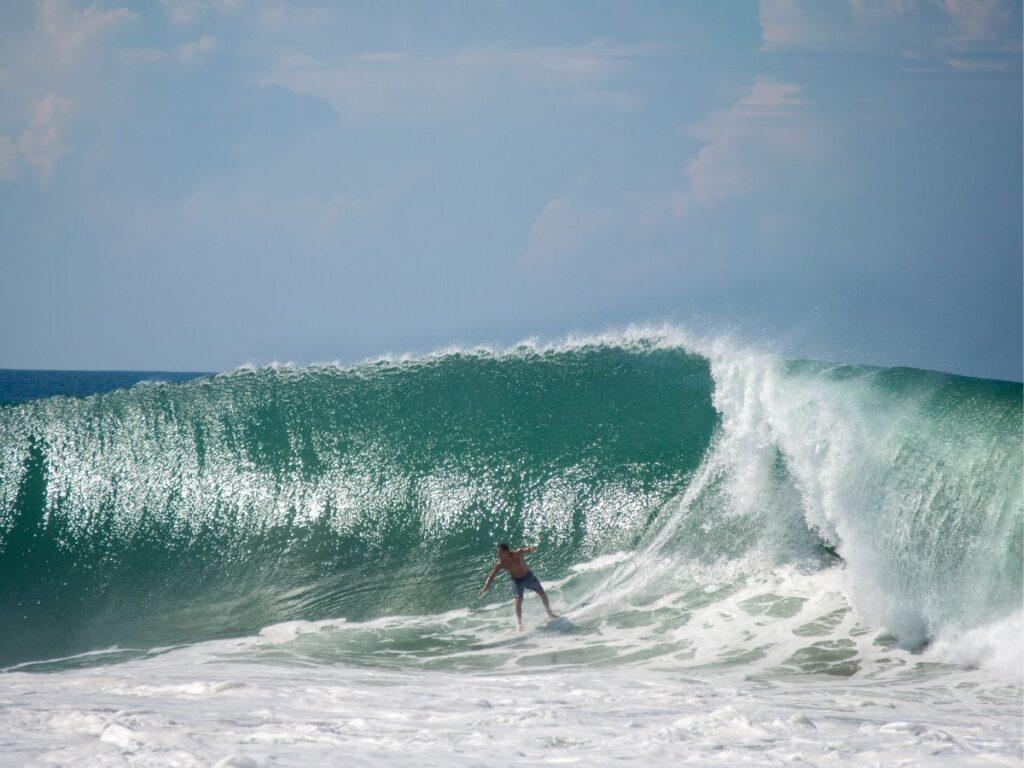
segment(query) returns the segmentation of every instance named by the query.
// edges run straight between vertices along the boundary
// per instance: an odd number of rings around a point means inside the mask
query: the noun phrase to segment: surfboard
[[[578,627],[571,620],[568,616],[562,614],[540,625],[535,628],[544,631],[559,633],[568,633],[577,631]]]

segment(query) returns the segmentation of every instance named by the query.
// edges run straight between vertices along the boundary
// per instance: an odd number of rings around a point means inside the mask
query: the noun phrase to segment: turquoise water
[[[1022,385],[921,371],[796,362],[665,339],[656,335],[494,351],[463,351],[356,365],[246,369],[181,383],[145,384],[82,398],[55,397],[0,407],[0,662],[7,665],[115,647],[128,656],[170,645],[252,633],[281,621],[419,616],[426,622],[346,634],[346,645],[317,642],[316,657],[325,662],[358,662],[386,656],[435,664],[482,643],[471,631],[491,614],[451,622],[428,619],[473,605],[497,540],[538,544],[532,568],[566,600],[588,607],[579,622],[582,633],[604,626],[645,628],[624,647],[584,647],[564,663],[613,663],[687,655],[685,644],[670,637],[695,611],[738,594],[746,574],[842,572],[853,608],[865,623],[888,630],[894,644],[910,648],[999,621],[1020,609],[1022,597]],[[801,627],[810,647],[791,667],[851,674],[859,668],[848,637],[813,640],[841,622]],[[811,598],[778,591],[743,602],[745,614],[784,621]],[[734,649],[740,662],[765,656],[758,642]],[[578,568],[613,554],[608,568]]]

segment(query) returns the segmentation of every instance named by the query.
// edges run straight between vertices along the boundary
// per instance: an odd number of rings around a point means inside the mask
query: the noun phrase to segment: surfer
[[[548,616],[553,619],[558,617],[551,609],[548,598],[540,582],[530,569],[523,556],[526,553],[536,552],[537,547],[522,547],[512,551],[508,544],[503,542],[497,545],[498,559],[487,578],[483,587],[480,592],[480,597],[485,594],[499,571],[503,569],[508,571],[512,580],[511,587],[514,598],[514,606],[517,626],[518,630],[522,631],[522,603],[525,589],[529,589],[537,593],[541,599]]]

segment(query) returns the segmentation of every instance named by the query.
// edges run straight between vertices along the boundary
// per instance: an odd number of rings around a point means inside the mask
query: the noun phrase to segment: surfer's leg
[[[541,599],[545,609],[550,618],[555,618],[558,616],[551,609],[548,597],[542,587],[541,589],[536,590]]]
[[[522,602],[523,598],[521,593],[514,598],[514,606],[517,628],[521,632],[523,628],[522,621]]]
[[[558,616],[551,609],[549,600],[540,582],[532,572],[525,578],[525,586],[538,594],[540,597],[547,613],[550,618],[555,618]]]

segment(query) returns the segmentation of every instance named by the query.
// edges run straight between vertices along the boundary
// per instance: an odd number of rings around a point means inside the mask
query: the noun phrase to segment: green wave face
[[[491,564],[496,541],[538,543],[534,566],[547,577],[558,576],[580,558],[633,543],[660,505],[678,494],[705,454],[718,418],[711,405],[712,384],[707,360],[680,350],[641,345],[630,349],[598,346],[569,351],[451,354],[417,361],[332,367],[250,369],[180,385],[144,386],[79,400],[56,398],[0,410],[0,621],[0,657],[5,663],[58,656],[106,646],[145,647],[249,632],[278,621],[342,616],[356,620],[391,614],[440,612],[469,604]]]
[[[501,352],[455,352],[419,359],[337,367],[247,369],[182,384],[137,387],[79,400],[56,397],[0,410],[0,663],[59,657],[102,647],[145,648],[248,633],[287,620],[419,616],[415,621],[368,624],[313,643],[320,660],[378,659],[401,650],[429,663],[484,664],[479,637],[505,634],[475,599],[499,541],[540,545],[530,564],[564,603],[583,605],[574,614],[587,636],[543,657],[543,663],[632,663],[651,658],[737,663],[761,659],[802,671],[857,671],[865,624],[887,628],[904,647],[981,626],[1020,611],[1022,595],[1022,386],[920,371],[784,361],[713,344],[685,346],[656,335]],[[701,649],[707,626],[743,616],[749,621],[734,639]],[[781,634],[806,641],[806,647],[773,649],[756,635],[775,622],[792,622]],[[818,599],[839,579],[844,599]],[[490,654],[486,663],[507,664],[508,656]]]

